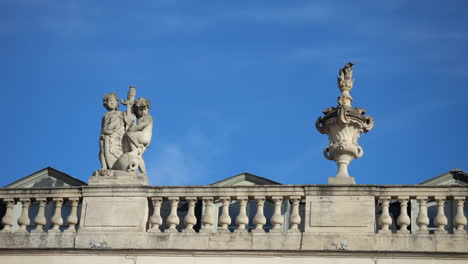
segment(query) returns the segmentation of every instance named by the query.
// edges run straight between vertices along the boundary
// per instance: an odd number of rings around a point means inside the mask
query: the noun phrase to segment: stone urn
[[[374,122],[373,117],[365,116],[365,110],[362,108],[353,108],[351,105],[352,98],[349,93],[351,91],[354,81],[352,78],[352,69],[353,63],[349,63],[339,70],[338,85],[342,94],[338,98],[338,106],[328,108],[323,111],[324,116],[319,117],[316,122],[316,127],[319,132],[323,134],[327,134],[330,142],[323,152],[326,159],[335,161],[338,167],[338,171],[335,177],[331,177],[327,180],[329,184],[355,184],[354,178],[349,176],[348,171],[348,166],[352,160],[362,157],[364,152],[362,148],[358,143],[358,139],[362,133],[366,133],[372,129]]]

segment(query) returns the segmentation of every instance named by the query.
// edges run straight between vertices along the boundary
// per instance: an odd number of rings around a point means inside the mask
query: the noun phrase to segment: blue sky
[[[105,111],[102,105],[102,95],[112,91],[125,98],[129,85],[137,85],[137,96],[151,99],[155,125],[152,144],[145,154],[151,185],[204,185],[247,171],[286,184],[323,184],[336,173],[336,163],[323,159],[322,152],[329,139],[316,131],[314,124],[323,109],[335,105],[339,91],[336,85],[337,71],[349,61],[355,61],[353,97],[353,106],[363,107],[376,120],[375,129],[361,136],[360,144],[364,149],[364,156],[350,164],[350,174],[361,184],[415,184],[457,167],[468,171],[468,86],[468,1],[190,1],[180,0],[144,1],[65,1],[5,0],[0,2],[0,78],[2,82],[3,110],[1,136],[3,140],[0,187],[50,165],[84,181],[100,166],[98,159],[98,142],[101,118]]]

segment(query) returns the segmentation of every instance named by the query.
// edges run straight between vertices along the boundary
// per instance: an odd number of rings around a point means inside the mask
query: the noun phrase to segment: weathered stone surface
[[[149,183],[147,175],[144,174],[137,171],[133,171],[129,172],[120,170],[106,170],[105,174],[103,175],[96,174],[90,177],[88,181],[90,186],[96,185],[107,186],[113,186],[118,185],[122,186],[143,185],[148,185]]]
[[[306,227],[306,232],[317,232],[356,233],[375,233],[375,200],[373,197],[365,196],[309,196],[306,200],[306,211],[309,212],[309,217],[310,221]]]
[[[373,127],[374,119],[368,116],[364,116],[365,110],[361,108],[352,108],[351,105],[352,98],[349,94],[355,81],[352,79],[353,71],[352,67],[354,64],[350,62],[339,70],[338,85],[342,94],[338,98],[338,106],[325,109],[323,112],[325,116],[317,118],[316,127],[319,132],[323,134],[327,134],[330,142],[323,152],[325,158],[336,162],[338,166],[338,171],[334,179],[329,177],[328,184],[341,184],[346,185],[351,184],[355,184],[354,178],[350,177],[348,173],[348,167],[350,162],[355,159],[362,157],[363,153],[363,148],[359,146],[358,141],[360,134],[369,132]]]
[[[285,263],[292,264],[375,264],[422,264],[433,263],[456,264],[465,264],[468,254],[453,255],[427,252],[416,254],[382,252],[376,253],[363,252],[331,251],[317,253],[316,251],[304,252],[300,255],[296,252],[276,251],[250,251],[220,250],[213,252],[193,250],[181,250],[176,252],[165,250],[115,250],[111,249],[101,250],[90,250],[71,251],[65,252],[58,250],[41,250],[0,252],[0,257],[3,262],[11,264],[24,263],[48,264],[53,263],[65,263],[69,264],[82,263],[108,263],[141,264],[163,263],[172,264],[201,263],[208,264],[231,263],[281,264]]]
[[[146,197],[86,197],[83,201],[81,217],[81,226],[80,231],[86,232],[93,231],[102,231],[106,232],[113,231],[117,232],[134,231],[146,231],[148,216],[148,201]]]
[[[104,96],[103,104],[109,112],[105,114],[102,120],[101,132],[99,141],[100,149],[99,157],[101,164],[101,169],[95,171],[94,176],[107,176],[105,177],[118,176],[108,180],[90,178],[90,183],[97,183],[110,181],[113,185],[117,183],[127,184],[128,179],[119,176],[116,171],[131,172],[137,172],[138,170],[145,175],[147,174],[146,167],[143,157],[144,153],[151,142],[153,125],[153,120],[151,115],[149,115],[150,103],[149,99],[141,98],[135,101],[136,95],[136,87],[131,86],[128,95],[127,100],[122,100],[122,103],[127,106],[127,112],[117,111],[119,100],[115,93],[109,93]],[[140,184],[148,184],[147,180],[145,181],[139,181]]]

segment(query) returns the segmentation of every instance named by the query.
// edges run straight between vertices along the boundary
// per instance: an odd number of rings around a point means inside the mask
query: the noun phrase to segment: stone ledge
[[[223,234],[215,233],[158,233],[136,232],[114,232],[110,233],[96,232],[79,232],[77,233],[60,233],[54,234],[44,233],[38,234],[0,233],[0,249],[45,249],[49,248],[66,249],[89,249],[93,248],[110,249],[145,249],[188,250],[264,250],[321,251],[334,251],[357,252],[363,251],[374,252],[431,252],[448,253],[453,252],[464,253],[468,252],[468,235],[464,236],[449,235],[445,236],[423,235],[402,235],[356,234],[320,233],[267,233],[263,234],[249,233],[227,233]]]

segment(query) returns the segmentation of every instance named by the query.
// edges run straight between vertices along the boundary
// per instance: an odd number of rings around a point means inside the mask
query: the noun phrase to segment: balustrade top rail
[[[124,196],[171,197],[175,196],[180,197],[203,197],[207,196],[214,197],[240,197],[248,196],[250,197],[261,196],[269,197],[278,196],[288,197],[293,196],[299,196],[303,198],[307,196],[364,196],[385,197],[407,197],[411,198],[422,197],[434,198],[435,197],[446,197],[449,199],[456,197],[468,197],[468,186],[450,185],[452,186],[430,186],[408,185],[355,185],[345,186],[323,185],[257,185],[253,186],[139,186],[122,187],[118,186],[91,186],[69,187],[47,188],[20,188],[10,189],[6,188],[0,189],[0,199],[43,198],[79,198],[85,196],[93,196],[112,193]]]
[[[12,189],[4,188],[0,188],[0,199],[10,199],[33,198],[82,198],[82,187],[60,187],[58,188],[16,188]]]

